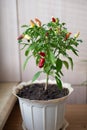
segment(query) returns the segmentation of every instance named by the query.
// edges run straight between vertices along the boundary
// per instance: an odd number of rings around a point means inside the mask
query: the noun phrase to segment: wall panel
[[[0,81],[20,81],[20,77],[19,60],[18,48],[17,41],[17,23],[16,6],[16,0],[0,0]]]

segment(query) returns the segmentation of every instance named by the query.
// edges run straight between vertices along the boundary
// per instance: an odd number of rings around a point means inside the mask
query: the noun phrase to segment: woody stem
[[[48,85],[49,75],[47,73],[46,78],[45,90],[47,90]]]

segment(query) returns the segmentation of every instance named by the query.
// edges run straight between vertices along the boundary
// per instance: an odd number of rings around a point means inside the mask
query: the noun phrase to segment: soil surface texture
[[[67,88],[59,89],[57,85],[53,84],[49,84],[47,90],[43,89],[46,88],[43,86],[45,86],[44,82],[43,84],[33,84],[26,86],[25,86],[19,91],[17,95],[20,97],[32,100],[50,100],[60,98],[65,96],[68,95],[69,91]]]

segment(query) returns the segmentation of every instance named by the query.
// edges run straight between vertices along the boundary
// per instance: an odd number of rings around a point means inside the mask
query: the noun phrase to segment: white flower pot
[[[13,90],[14,95],[18,97],[20,105],[21,112],[23,120],[23,129],[26,130],[59,130],[59,129],[64,127],[65,121],[64,117],[65,109],[65,103],[67,102],[65,102],[67,98],[69,96],[73,90],[71,87],[71,85],[66,83],[63,84],[63,87],[65,87],[69,89],[69,93],[68,96],[63,97],[64,98],[55,99],[46,101],[32,100],[21,98],[16,95],[19,90],[20,89],[24,86],[22,85],[27,85],[31,83],[31,82],[24,83],[24,82],[20,84]],[[44,80],[39,80],[41,81],[37,81],[34,83],[42,83],[46,81]],[[49,80],[49,83],[53,84],[56,82],[54,81]]]

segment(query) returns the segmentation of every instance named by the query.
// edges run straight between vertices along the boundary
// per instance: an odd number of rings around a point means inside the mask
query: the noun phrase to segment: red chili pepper
[[[24,35],[22,34],[16,39],[19,40],[20,40],[24,38]]]
[[[66,34],[65,39],[66,41],[72,33],[70,32]]]
[[[52,31],[52,28],[48,29],[51,31]]]
[[[46,34],[47,38],[49,35],[49,33],[47,31]]]
[[[38,64],[39,68],[42,68],[44,66],[45,60],[44,58],[41,58],[39,62],[39,66]]]
[[[56,20],[53,16],[52,18],[52,22],[56,22]]]
[[[44,52],[40,52],[39,54],[44,57],[45,57],[45,53]]]

